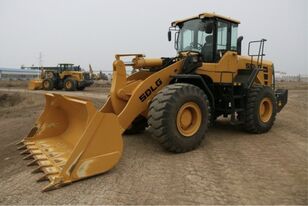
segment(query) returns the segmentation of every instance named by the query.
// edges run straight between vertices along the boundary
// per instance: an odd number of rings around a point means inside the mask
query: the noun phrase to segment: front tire
[[[64,80],[64,89],[67,91],[75,91],[77,87],[77,81],[75,79],[71,78],[68,78]]]
[[[271,87],[265,86],[254,86],[248,91],[245,120],[244,128],[247,132],[254,133],[264,133],[269,131],[273,125],[276,117],[276,99],[273,91]]]
[[[179,153],[186,152],[194,149],[199,146],[203,139],[204,139],[205,133],[210,123],[210,108],[208,99],[206,95],[200,88],[190,84],[182,83],[175,83],[177,84],[168,85],[157,94],[153,99],[150,105],[148,123],[150,127],[150,131],[153,137],[158,140],[161,145],[168,151]]]
[[[45,79],[42,84],[42,86],[44,90],[48,90],[49,91],[54,89],[54,83],[52,79]]]

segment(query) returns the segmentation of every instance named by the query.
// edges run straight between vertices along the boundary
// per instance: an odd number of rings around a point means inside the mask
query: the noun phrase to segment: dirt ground
[[[257,135],[248,134],[229,124],[228,120],[220,119],[209,131],[200,147],[194,151],[183,154],[172,154],[165,151],[152,139],[147,131],[141,135],[124,136],[125,147],[123,156],[118,165],[108,173],[83,180],[54,191],[44,193],[40,191],[48,182],[37,183],[36,180],[43,174],[30,174],[34,167],[27,167],[25,161],[16,149],[15,143],[27,134],[42,110],[44,105],[44,99],[42,93],[32,93],[22,90],[0,91],[0,186],[0,204],[308,204],[308,91],[306,87],[297,90],[289,90],[289,102],[282,112],[278,114],[275,124],[271,131],[265,134]],[[96,106],[102,105],[105,96],[85,95],[81,92],[79,95],[93,100]],[[83,93],[100,94],[106,92],[100,87],[95,87]]]

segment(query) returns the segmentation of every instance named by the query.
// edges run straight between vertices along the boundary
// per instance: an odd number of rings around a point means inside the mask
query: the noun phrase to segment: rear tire
[[[273,125],[275,120],[276,114],[276,99],[273,91],[271,87],[266,86],[262,87],[263,86],[253,86],[248,92],[246,110],[244,128],[247,132],[254,133],[264,133],[269,131]]]
[[[75,91],[77,88],[77,81],[74,79],[72,78],[68,78],[64,80],[64,89],[67,91]]]
[[[49,91],[54,89],[54,83],[52,79],[45,79],[42,84],[43,89],[45,90],[49,90]]]
[[[157,94],[153,99],[150,105],[148,123],[150,127],[150,131],[153,137],[158,140],[161,145],[167,150],[171,152],[182,153],[192,150],[199,146],[205,136],[205,133],[210,123],[210,111],[209,102],[207,96],[200,88],[190,84],[182,83],[175,83],[177,84],[168,85]]]

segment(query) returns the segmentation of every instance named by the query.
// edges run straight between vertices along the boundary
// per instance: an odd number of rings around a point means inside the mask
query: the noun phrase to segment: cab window
[[[192,47],[194,40],[194,31],[192,30],[184,30],[181,37],[182,37],[182,41],[181,48],[182,50],[186,50],[193,49]]]
[[[219,51],[223,50],[227,50],[227,46],[228,32],[228,24],[224,22],[218,22],[217,25],[217,50]]]
[[[237,51],[237,46],[238,30],[238,25],[236,24],[232,24],[231,27],[231,50],[236,51]]]

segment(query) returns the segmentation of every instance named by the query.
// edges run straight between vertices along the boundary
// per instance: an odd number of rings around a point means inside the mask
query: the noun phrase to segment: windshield
[[[208,36],[212,36],[212,33],[209,34],[205,32],[205,26],[206,20],[196,19],[182,23],[184,24],[180,25],[179,37],[177,45],[177,51],[179,52],[188,51],[192,51],[201,53],[202,48],[203,48],[206,43],[206,37]]]
[[[64,71],[78,71],[78,67],[73,65],[74,64],[59,64],[58,67],[59,67]]]

